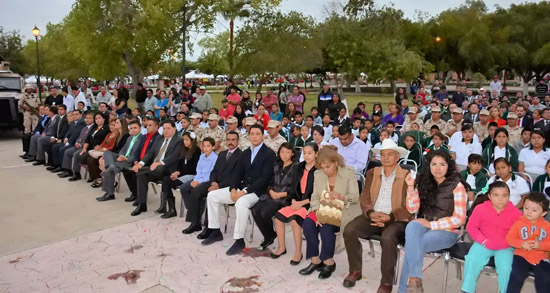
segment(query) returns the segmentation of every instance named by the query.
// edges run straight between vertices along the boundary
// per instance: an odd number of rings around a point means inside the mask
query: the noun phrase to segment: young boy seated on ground
[[[547,198],[543,193],[537,192],[531,192],[526,196],[523,208],[523,215],[514,224],[509,231],[506,238],[509,245],[515,248],[512,265],[512,269],[507,290],[508,293],[519,293],[523,286],[525,280],[529,275],[530,271],[534,273],[535,292],[548,292],[550,288],[550,263],[548,262],[550,249],[550,238],[548,234],[550,231],[550,224],[542,218],[547,214],[549,206],[549,202]]]
[[[482,159],[481,155],[475,154],[470,154],[468,158],[468,164],[466,169],[460,172],[460,176],[470,185],[470,191],[468,191],[468,200],[472,202],[475,198],[475,195],[481,191],[485,187],[487,183],[487,178],[483,171],[481,173],[482,167]]]

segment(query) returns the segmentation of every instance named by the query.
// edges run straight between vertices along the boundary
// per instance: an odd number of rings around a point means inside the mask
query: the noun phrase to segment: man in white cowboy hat
[[[33,85],[25,85],[25,92],[21,98],[18,102],[20,108],[23,109],[23,116],[24,134],[28,134],[37,126],[38,122],[38,106],[40,105],[40,101],[38,97],[33,93]]]
[[[398,245],[404,237],[406,225],[414,216],[406,210],[406,201],[407,185],[404,180],[409,172],[398,165],[398,161],[403,157],[407,156],[408,152],[405,148],[399,146],[391,139],[385,139],[379,148],[371,149],[374,153],[380,155],[382,166],[373,168],[367,171],[365,183],[360,199],[362,214],[350,222],[345,228],[343,233],[349,264],[349,275],[345,278],[343,283],[344,287],[353,287],[362,276],[362,245],[358,238],[369,239],[374,235],[381,236],[380,242],[382,250],[381,268],[382,278],[377,292],[391,292],[395,271],[395,264],[397,260]]]

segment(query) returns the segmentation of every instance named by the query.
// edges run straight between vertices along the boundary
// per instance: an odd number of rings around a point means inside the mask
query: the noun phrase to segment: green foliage
[[[4,31],[4,27],[0,26],[0,54],[5,60],[10,62],[10,69],[14,72],[21,74],[34,71],[29,71],[30,68],[26,65],[25,56],[21,53],[23,48],[21,35],[16,31]]]
[[[228,45],[229,41],[229,32],[226,31],[214,37],[208,37],[203,39],[198,42],[198,45],[202,48],[202,52],[197,61],[197,69],[204,73],[217,75],[222,74],[229,74],[229,63],[228,61],[229,49]]]
[[[487,81],[486,76],[481,73],[478,72],[474,74],[472,78],[473,81],[477,82],[477,88],[482,88],[484,83]]]
[[[271,10],[255,11],[236,36],[235,53],[236,66],[235,71],[243,76],[248,76],[256,74],[263,75],[269,73],[285,74],[290,73],[300,73],[322,66],[322,57],[320,43],[316,38],[316,24],[313,18],[294,11],[285,14],[281,12],[275,12]]]

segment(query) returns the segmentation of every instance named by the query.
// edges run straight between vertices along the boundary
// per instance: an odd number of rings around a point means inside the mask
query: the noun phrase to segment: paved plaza
[[[148,203],[149,211],[137,217],[129,217],[133,207],[122,200],[129,194],[124,181],[116,200],[102,203],[94,199],[101,195],[100,190],[91,188],[84,180],[72,183],[58,178],[44,169],[24,162],[17,156],[21,154],[21,139],[3,136],[0,140],[0,194],[2,201],[0,208],[0,292],[375,292],[380,278],[380,247],[375,243],[376,258],[367,255],[368,243],[364,241],[364,278],[352,289],[346,289],[341,285],[348,269],[345,251],[336,255],[337,270],[329,280],[319,280],[317,274],[302,276],[297,273],[310,262],[305,260],[297,267],[288,265],[294,248],[291,232],[287,229],[287,254],[276,260],[266,257],[266,253],[256,253],[251,248],[246,254],[229,257],[224,254],[232,242],[233,216],[230,212],[229,228],[223,242],[203,247],[194,235],[183,235],[180,231],[188,225],[180,217],[164,220],[152,211],[158,207],[159,197],[150,189]],[[443,259],[425,258],[424,292],[441,292],[443,277]],[[497,292],[495,276],[481,275],[479,292]],[[455,265],[450,265],[447,292],[460,292],[461,281],[456,278]],[[250,247],[257,247],[262,240],[259,231],[255,229],[253,243],[246,243]],[[523,292],[534,292],[532,281],[527,281]]]

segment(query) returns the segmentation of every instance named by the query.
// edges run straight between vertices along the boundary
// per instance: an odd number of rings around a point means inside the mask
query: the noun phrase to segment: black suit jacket
[[[140,156],[145,144],[146,139],[146,135],[142,135],[139,140],[139,145],[137,150],[136,151],[135,161],[139,161],[141,160]],[[147,147],[146,153],[151,151],[152,147],[157,139],[162,139],[162,135],[161,135],[157,132],[152,138]]]
[[[230,160],[226,160],[228,149],[220,153],[219,154],[214,167],[210,174],[210,182],[217,182],[220,189],[229,186],[231,183],[232,175],[237,163],[242,155],[242,150],[237,147],[229,159]]]
[[[107,125],[103,125],[103,126],[98,132],[94,134],[97,128],[97,125],[93,124],[95,125],[93,126],[88,130],[87,135],[85,142],[89,144],[87,150],[91,150],[96,146],[101,144],[105,138],[110,132],[109,126]]]
[[[273,166],[276,160],[276,153],[264,144],[263,143],[255,157],[253,162],[251,164],[251,157],[252,153],[251,148],[246,149],[242,154],[237,164],[233,174],[230,189],[242,189],[247,188],[246,193],[255,193],[258,195],[266,194],[268,186],[273,176]]]
[[[478,122],[480,121],[480,117],[479,113],[477,114],[475,115],[477,115],[475,121],[473,121],[472,117],[473,115],[469,112],[464,115],[464,120],[468,120],[472,122],[473,123]]]
[[[33,131],[35,133],[37,132],[42,133],[47,126],[49,122],[50,117],[45,115],[39,117],[39,120],[37,125]],[[44,126],[43,127],[42,122],[45,120]]]
[[[55,137],[58,139],[61,139],[65,137],[70,127],[70,126],[67,119],[67,115],[65,114],[58,122],[58,124],[57,133]]]
[[[183,140],[175,135],[171,139],[166,149],[164,157],[160,162],[163,162],[165,167],[172,172],[177,168],[177,165],[182,146]],[[141,161],[145,162],[145,166],[150,166],[154,161],[160,151],[165,139],[163,135],[160,138],[156,139],[154,143],[151,148],[151,151],[147,151],[144,157]]]
[[[533,117],[525,116],[524,115],[522,122],[520,118],[520,124],[519,126],[524,128],[525,129],[533,129],[534,127],[534,122],[532,118]]]

